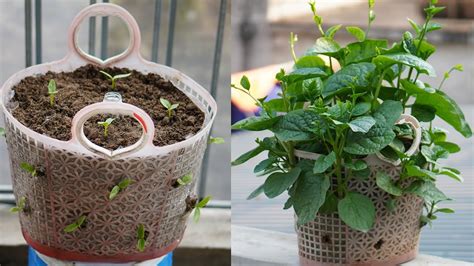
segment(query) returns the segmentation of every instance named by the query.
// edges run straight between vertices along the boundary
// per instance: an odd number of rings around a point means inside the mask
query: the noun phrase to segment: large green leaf
[[[305,53],[308,54],[321,54],[337,58],[339,58],[340,55],[342,50],[339,44],[331,38],[327,37],[321,37],[316,40],[316,41],[315,45]]]
[[[314,219],[319,209],[323,204],[326,198],[326,192],[328,191],[330,184],[330,180],[325,176],[321,174],[312,174],[311,172],[307,172],[299,178],[296,185],[296,190],[293,194],[292,199],[293,206],[298,217],[298,224],[304,224]]]
[[[340,70],[326,80],[322,95],[326,97],[332,96],[339,93],[348,92],[351,90],[351,87],[368,89],[369,86],[372,80],[371,77],[375,69],[375,65],[371,63],[364,62],[362,63],[352,64],[345,67]]]
[[[348,123],[349,126],[353,132],[359,132],[366,133],[375,125],[376,121],[373,117],[369,116],[360,116],[362,117],[357,117],[357,118],[353,120]]]
[[[397,101],[389,100],[385,100],[387,101],[384,101],[373,115],[373,116],[377,121],[378,124],[382,124],[388,127],[392,127],[395,123],[400,117],[403,111],[403,108],[401,103]]]
[[[301,80],[318,77],[323,77],[327,76],[327,73],[322,70],[321,68],[316,67],[313,67],[309,68],[299,68],[291,72],[283,77],[282,80],[291,83]]]
[[[310,68],[325,67],[325,63],[319,56],[315,55],[305,55],[305,56],[298,58],[297,62],[295,64],[295,68],[299,69],[300,68]]]
[[[263,187],[265,195],[270,198],[274,198],[281,194],[291,186],[297,179],[302,169],[296,167],[285,173],[274,173],[269,176],[266,180]]]
[[[422,198],[427,202],[431,203],[432,202],[436,202],[445,200],[449,200],[449,198],[442,192],[437,188],[436,187],[435,183],[430,181],[427,181],[418,183],[415,184],[410,186],[407,190],[408,193],[412,193]]]
[[[313,173],[316,174],[324,173],[328,168],[332,166],[336,160],[336,155],[334,151],[333,151],[327,155],[320,155],[315,161],[313,169]]]
[[[309,110],[304,110],[300,109],[295,111],[290,112],[277,122],[273,128],[273,130],[278,139],[285,141],[303,141],[313,139],[314,135],[312,131],[313,123],[317,123],[320,119],[319,115],[313,111]]]
[[[265,150],[262,146],[259,146],[243,154],[233,161],[232,161],[231,165],[234,166],[242,164],[246,162],[252,158],[256,156]]]
[[[279,116],[271,118],[272,117],[264,116],[252,116],[254,117],[249,117],[239,121],[232,125],[232,129],[236,130],[241,129],[252,131],[260,131],[264,130],[269,129],[281,118]]]
[[[401,64],[409,66],[414,68],[421,73],[424,73],[430,76],[436,76],[435,69],[428,63],[422,59],[413,55],[409,54],[401,53],[397,53],[395,54],[388,54],[380,55],[374,58],[373,61],[380,69],[385,69],[395,64]]]
[[[347,32],[354,36],[359,42],[361,42],[365,40],[366,36],[365,32],[360,28],[358,27],[353,26],[350,26],[346,27]]]
[[[436,93],[419,93],[415,102],[415,103],[421,105],[425,105],[433,107],[436,111],[436,115],[448,123],[465,137],[472,137],[472,132],[470,127],[466,120],[464,115],[462,111],[455,101],[443,92],[438,90]]]
[[[366,155],[375,153],[379,151],[385,147],[390,144],[395,137],[395,134],[391,128],[384,125],[376,124],[365,134],[349,132],[348,136],[344,150],[345,151],[351,154],[360,155]]]
[[[352,228],[364,232],[368,232],[372,227],[374,223],[375,219],[375,208],[373,203],[371,199],[366,196],[353,192],[349,192],[343,199],[339,201],[338,206],[338,214],[342,221]]]
[[[436,180],[436,173],[430,171],[426,169],[420,168],[419,166],[415,165],[406,165],[405,168],[407,176],[412,177],[419,177],[426,180]]]
[[[388,175],[384,172],[378,172],[376,175],[376,183],[378,187],[390,194],[396,196],[401,196],[403,192],[401,188],[394,184],[390,176]]]
[[[387,40],[364,40],[366,41],[352,43],[346,46],[346,54],[344,60],[344,62],[346,65],[354,63],[363,62],[369,62],[374,57],[378,55],[378,50],[381,48],[387,48]]]

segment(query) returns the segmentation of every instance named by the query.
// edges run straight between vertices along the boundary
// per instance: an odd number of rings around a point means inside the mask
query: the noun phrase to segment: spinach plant
[[[104,121],[102,121],[98,122],[98,125],[103,126],[104,130],[104,137],[108,137],[108,128],[115,119],[116,118],[108,118]]]
[[[140,224],[137,229],[137,250],[141,252],[142,252],[145,250],[146,240],[146,232],[143,224]]]
[[[107,77],[111,82],[112,91],[116,89],[116,83],[118,79],[120,79],[128,77],[132,75],[132,73],[122,74],[117,75],[113,76],[110,74],[104,71],[100,71],[100,73],[101,73]]]
[[[10,208],[10,212],[14,212],[12,213],[24,211],[26,207],[26,197],[21,197],[18,201],[17,206]]]
[[[405,32],[400,41],[390,46],[387,40],[369,38],[370,26],[375,18],[373,0],[369,0],[368,26],[366,31],[356,27],[346,27],[347,31],[355,37],[355,41],[343,47],[333,38],[342,25],[333,26],[325,31],[322,18],[318,15],[315,2],[310,3],[313,19],[321,36],[302,56],[297,57],[294,48],[297,40],[294,34],[290,34],[290,51],[295,62],[292,71],[281,70],[276,76],[281,88],[280,98],[268,100],[254,98],[250,92],[251,85],[249,79],[243,75],[239,85],[230,85],[234,89],[246,93],[261,110],[260,115],[242,120],[232,125],[233,129],[255,131],[270,130],[274,135],[256,140],[256,147],[234,160],[231,165],[239,165],[264,152],[268,156],[254,167],[254,172],[260,176],[267,176],[263,184],[250,194],[248,200],[263,193],[271,199],[287,191],[289,197],[283,209],[293,208],[298,218],[298,224],[304,224],[313,220],[317,214],[337,213],[343,222],[355,230],[366,232],[373,227],[376,210],[373,201],[368,197],[351,189],[349,183],[355,179],[363,180],[373,178],[379,188],[391,195],[385,204],[389,210],[397,209],[397,199],[402,195],[413,194],[423,198],[425,211],[421,219],[421,227],[436,219],[436,213],[453,213],[451,209],[437,207],[439,203],[450,199],[436,185],[436,180],[442,175],[462,181],[459,171],[441,164],[440,160],[460,150],[459,146],[447,140],[447,132],[432,125],[433,118],[439,117],[465,137],[472,137],[471,129],[458,105],[441,88],[452,71],[462,71],[462,66],[457,65],[446,72],[440,85],[436,87],[421,79],[425,76],[435,76],[435,69],[426,61],[437,49],[426,38],[428,33],[440,29],[441,25],[431,22],[432,17],[445,8],[436,6],[436,0],[431,0],[426,10],[426,22],[421,26],[409,20],[414,32]],[[363,158],[378,152],[393,160],[400,160],[401,173],[399,179],[393,181],[388,174],[380,171],[376,174]],[[410,113],[423,123],[423,137],[418,153],[408,156],[404,153],[413,142],[414,132],[407,124],[394,125],[402,113]],[[315,153],[321,155],[315,160],[303,159],[296,154],[301,151]],[[337,72],[333,67],[333,62],[338,62],[341,67]],[[329,65],[322,60],[321,56],[329,56]]]
[[[160,99],[160,103],[166,108],[167,112],[168,119],[169,117],[170,119],[173,113],[173,110],[177,108],[180,105],[178,104],[171,104],[167,99],[161,98]]]
[[[112,188],[109,194],[109,200],[111,200],[115,198],[119,192],[123,191],[126,188],[134,181],[130,178],[125,178]]]
[[[54,106],[55,98],[56,94],[58,93],[57,88],[57,87],[56,83],[54,79],[51,79],[48,84],[48,92],[50,100],[50,106]]]
[[[194,214],[193,218],[196,223],[199,221],[201,213],[201,208],[204,208],[208,203],[211,199],[211,198],[212,197],[208,196],[198,202],[194,208]]]
[[[81,215],[76,221],[66,226],[63,230],[64,232],[69,233],[73,232],[80,228],[84,226],[84,223],[87,217],[86,215]]]

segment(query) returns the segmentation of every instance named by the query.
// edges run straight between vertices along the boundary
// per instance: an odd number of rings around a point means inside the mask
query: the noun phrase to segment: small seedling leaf
[[[118,185],[118,187],[122,190],[129,186],[133,181],[131,178],[126,178],[122,180]]]
[[[116,80],[119,79],[128,77],[132,75],[132,73],[128,73],[126,74],[122,74],[116,75],[112,78]]]
[[[171,107],[171,103],[167,100],[163,98],[160,98],[160,101],[163,106],[167,109],[170,109]]]
[[[56,94],[57,92],[57,88],[56,83],[54,79],[51,79],[48,84],[48,94]]]
[[[223,144],[225,142],[224,138],[218,137],[212,137],[212,135],[209,139],[209,143],[214,144]]]
[[[115,198],[120,191],[120,187],[116,185],[117,186],[114,186],[110,192],[109,196],[109,200],[111,200]]]
[[[64,232],[68,233],[73,232],[79,228],[79,225],[75,224],[77,223],[74,223],[70,224],[64,228]]]
[[[192,174],[188,174],[182,177],[177,179],[178,184],[182,186],[189,184],[192,180]]]
[[[22,210],[20,208],[15,206],[15,207],[10,208],[10,212],[14,213],[19,212]]]
[[[207,196],[196,205],[197,208],[202,208],[206,206],[211,199],[211,196]]]
[[[105,76],[111,80],[112,80],[115,78],[108,73],[104,71],[100,71],[100,73],[104,74]]]
[[[139,239],[137,242],[137,250],[141,252],[143,252],[145,249],[145,245],[146,243],[145,239]]]
[[[170,108],[171,110],[175,109],[180,105],[178,104],[172,104]]]
[[[35,167],[25,162],[21,162],[23,163],[20,163],[20,167],[24,170],[31,174],[32,176],[36,176],[37,174]]]
[[[200,218],[200,213],[201,215],[200,210],[200,208],[198,207],[197,206],[194,210],[193,220],[197,223],[198,222]]]
[[[144,239],[145,237],[145,231],[144,226],[145,225],[141,224],[138,226],[137,233],[137,238],[140,239]]]
[[[246,90],[249,90],[251,85],[250,86],[249,78],[248,80],[247,76],[244,75],[244,77],[243,75],[240,81],[241,86]]]
[[[81,216],[80,216],[78,220],[76,222],[79,227],[82,226],[82,225],[84,222],[86,218],[86,217],[87,216],[83,215]]]
[[[1,127],[0,128],[0,136],[5,136],[5,129]]]
[[[114,118],[107,118],[105,122],[105,123],[109,125],[116,119]]]

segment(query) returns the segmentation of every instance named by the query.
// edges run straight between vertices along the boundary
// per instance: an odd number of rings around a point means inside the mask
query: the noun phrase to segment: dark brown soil
[[[27,77],[14,87],[15,94],[12,100],[12,115],[23,124],[35,131],[53,138],[66,141],[71,139],[71,121],[75,114],[84,107],[90,104],[102,101],[105,93],[111,91],[117,91],[122,95],[123,101],[141,108],[150,115],[155,124],[155,130],[154,145],[161,146],[176,143],[198,132],[202,126],[204,119],[204,113],[183,93],[170,82],[155,74],[143,74],[139,72],[123,68],[108,68],[102,69],[93,65],[88,65],[71,72],[54,73],[50,72],[34,77]],[[90,140],[109,149],[114,149],[131,145],[137,141],[141,134],[142,129],[133,119],[121,118],[113,122],[109,129],[109,135],[106,139],[98,133],[103,131],[103,127],[98,125],[99,117],[93,117],[86,123],[84,131]],[[110,81],[100,72],[100,69],[112,75],[132,73],[129,77],[118,80],[116,88],[112,90]],[[54,106],[50,106],[47,86],[50,79],[54,79],[57,84],[57,92]],[[179,104],[172,117],[168,119],[166,109],[160,104],[160,98],[166,99],[173,103]]]
[[[185,198],[186,206],[185,212],[189,212],[189,211],[193,210],[197,203],[197,196],[193,195],[188,195],[186,199]]]

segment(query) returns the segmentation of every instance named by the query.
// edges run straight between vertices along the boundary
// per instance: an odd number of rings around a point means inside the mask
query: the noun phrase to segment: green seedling
[[[20,163],[20,168],[21,168],[27,172],[31,174],[31,176],[35,177],[36,176],[38,175],[38,172],[33,165],[30,164],[25,162],[21,162],[23,163]]]
[[[224,138],[218,137],[212,137],[212,135],[209,139],[209,143],[212,144],[221,144],[225,143],[225,142]]]
[[[57,87],[56,83],[54,79],[52,79],[49,81],[48,88],[48,92],[50,100],[50,105],[54,107],[55,97],[58,92],[57,89]]]
[[[80,228],[84,223],[86,219],[86,217],[85,215],[81,215],[74,223],[68,225],[64,228],[64,232],[69,233],[73,232]]]
[[[108,137],[108,128],[110,125],[115,119],[116,118],[108,118],[104,121],[97,122],[99,123],[97,124],[104,127],[104,137]]]
[[[143,252],[145,249],[146,242],[146,238],[144,226],[143,224],[140,224],[137,229],[137,250],[141,252]]]
[[[177,183],[181,186],[183,186],[189,184],[192,180],[192,174],[190,173],[186,175],[185,175],[182,177],[177,179]]]
[[[130,185],[133,181],[131,178],[124,178],[119,184],[114,186],[110,192],[109,195],[109,200],[111,200],[115,198],[120,191],[122,191]]]
[[[111,82],[112,89],[114,90],[116,87],[116,83],[118,79],[120,79],[128,77],[133,73],[123,74],[121,74],[113,76],[110,74],[104,71],[100,71],[100,73],[104,74]]]
[[[160,101],[163,106],[167,109],[167,112],[168,118],[172,118],[171,117],[173,113],[173,110],[177,108],[180,105],[178,104],[172,104],[167,100],[163,98],[160,98]]]
[[[5,129],[1,127],[0,128],[0,136],[5,136]]]
[[[26,199],[25,197],[21,197],[18,202],[17,206],[11,208],[10,211],[10,212],[14,213],[24,211],[25,209],[26,203]]]
[[[201,208],[204,208],[208,203],[211,199],[211,196],[208,196],[204,198],[204,199],[197,203],[194,209],[194,214],[193,218],[196,223],[199,221],[201,213]]]

